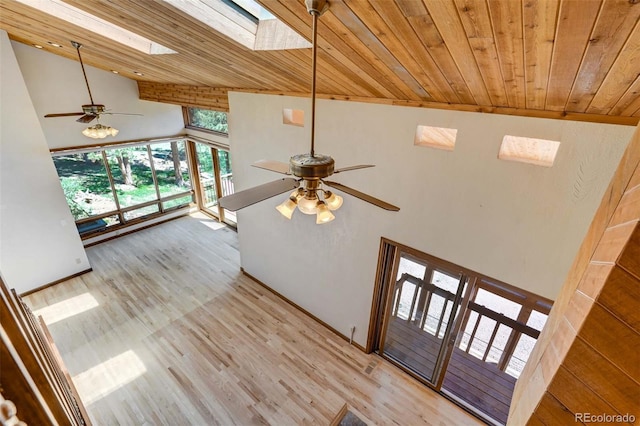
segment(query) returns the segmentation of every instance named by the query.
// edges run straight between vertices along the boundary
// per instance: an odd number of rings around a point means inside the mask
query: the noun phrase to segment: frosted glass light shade
[[[291,197],[284,202],[276,207],[277,210],[284,216],[288,219],[291,219],[293,213],[296,207],[295,197]]]
[[[322,224],[327,223],[335,219],[335,216],[331,212],[324,201],[319,201],[317,204],[317,213],[316,224]]]
[[[306,196],[298,201],[298,208],[302,213],[310,215],[316,214],[317,210],[317,205],[318,201],[317,197],[314,192],[311,197]]]
[[[83,130],[82,134],[88,137],[95,139],[100,139],[104,138],[108,136],[116,136],[119,132],[118,130],[109,126],[104,126],[98,123],[97,125],[89,127]]]
[[[340,196],[335,194],[330,191],[326,191],[325,194],[325,203],[326,203],[329,210],[336,210],[340,208],[342,206],[343,202],[343,198]]]
[[[295,199],[296,203],[303,197],[304,197],[305,192],[303,188],[299,188],[295,190],[290,194],[290,198]]]

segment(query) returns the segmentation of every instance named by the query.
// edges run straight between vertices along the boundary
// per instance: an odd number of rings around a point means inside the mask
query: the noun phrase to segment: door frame
[[[434,389],[440,391],[449,361],[455,345],[471,295],[476,286],[475,272],[409,247],[386,238],[382,237],[376,274],[376,280],[370,317],[369,333],[367,337],[366,352],[370,353],[379,349],[381,356],[397,365],[409,374],[421,382]],[[438,266],[449,275],[459,275],[459,284],[436,361],[431,380],[409,368],[391,360],[384,353],[384,345],[386,338],[386,334],[392,311],[394,287],[402,254],[408,255],[431,265]],[[467,287],[465,292],[465,282],[467,282]],[[391,268],[388,267],[393,261]]]
[[[224,223],[234,228],[238,225],[236,223],[226,219],[224,210],[217,201],[222,197],[222,186],[220,168],[220,163],[218,154],[220,150],[227,151],[230,155],[230,148],[198,140],[194,140],[187,138],[188,150],[190,153],[190,167],[193,171],[194,191],[196,195],[196,202],[200,210],[215,218],[220,222]],[[212,157],[212,162],[214,181],[214,186],[216,197],[216,205],[211,207],[205,207],[204,199],[205,201],[204,189],[200,180],[200,170],[198,166],[198,155],[197,144],[203,145],[209,149]]]

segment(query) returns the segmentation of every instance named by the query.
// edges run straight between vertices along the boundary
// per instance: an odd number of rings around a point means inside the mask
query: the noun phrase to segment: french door
[[[393,257],[393,265],[385,265],[393,271],[387,278],[392,278],[387,283],[379,337],[376,350],[382,356],[400,364],[421,379],[436,388],[440,386],[447,361],[452,349],[455,326],[458,323],[465,292],[469,287],[469,278],[460,271],[445,264],[422,258],[408,252],[400,250]]]
[[[234,193],[233,176],[231,165],[231,157],[229,151],[221,148],[198,142],[193,142],[195,155],[194,156],[197,174],[198,188],[198,202],[201,209],[216,217],[221,221],[229,224],[235,227],[236,221],[236,217],[235,213],[220,207],[217,199]]]
[[[514,386],[546,321],[552,301],[394,242],[382,238],[372,310],[372,319],[367,347],[404,369],[418,379],[451,398],[491,424],[506,424]]]

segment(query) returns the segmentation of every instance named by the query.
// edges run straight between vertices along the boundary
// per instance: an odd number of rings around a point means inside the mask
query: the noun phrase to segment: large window
[[[116,226],[122,225],[188,205],[194,201],[187,158],[186,143],[183,139],[162,142],[106,148],[88,152],[56,153],[53,158],[66,198],[81,235],[88,235]]]
[[[203,109],[201,108],[189,107],[186,108],[188,121],[187,125],[193,127],[225,134],[228,134],[227,113],[225,112]]]

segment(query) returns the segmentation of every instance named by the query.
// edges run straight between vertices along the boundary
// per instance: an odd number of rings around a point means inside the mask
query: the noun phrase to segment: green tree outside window
[[[210,130],[226,134],[228,133],[227,117],[227,113],[219,111],[209,110],[198,108],[190,107],[188,108],[189,124],[192,126]]]

